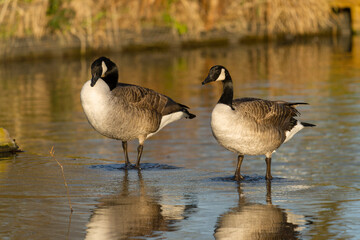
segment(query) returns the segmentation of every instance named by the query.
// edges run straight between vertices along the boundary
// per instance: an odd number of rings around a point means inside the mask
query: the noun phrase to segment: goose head
[[[204,85],[211,82],[218,81],[222,81],[231,80],[230,74],[226,68],[220,65],[216,65],[210,68],[209,73],[205,80],[202,83],[202,85]]]
[[[223,93],[220,98],[218,102],[219,103],[225,104],[229,106],[232,110],[235,110],[232,104],[233,98],[233,85],[231,77],[227,69],[224,67],[220,65],[214,65],[209,71],[209,73],[205,80],[202,82],[202,86],[208,83],[218,81],[222,82],[223,86]]]
[[[113,62],[108,58],[104,57],[100,57],[93,62],[91,66],[91,72],[92,76],[91,81],[91,87],[94,87],[96,83],[100,78],[106,82],[110,89],[111,90],[115,88],[117,84],[118,80],[118,72],[116,64]]]

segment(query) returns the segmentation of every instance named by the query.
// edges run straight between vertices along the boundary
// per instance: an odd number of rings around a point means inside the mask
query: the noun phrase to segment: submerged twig
[[[69,202],[69,206],[72,213],[73,211],[73,210],[69,194],[69,190],[66,180],[64,173],[63,167],[61,163],[56,159],[54,153],[55,153],[54,148],[54,147],[53,145],[50,151],[50,154],[60,167],[61,169],[64,182],[65,187],[66,187],[68,200]]]
[[[71,210],[69,217],[69,220],[67,232],[67,237],[66,238],[67,240],[70,239],[70,231],[71,223],[72,215],[73,211]]]

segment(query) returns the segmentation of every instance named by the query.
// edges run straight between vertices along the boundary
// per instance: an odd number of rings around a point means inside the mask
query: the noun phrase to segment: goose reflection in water
[[[215,239],[247,239],[266,240],[299,239],[299,225],[305,224],[304,216],[294,214],[284,209],[282,209],[272,204],[271,197],[271,182],[267,180],[267,191],[266,200],[267,204],[262,204],[247,202],[242,193],[240,184],[238,189],[239,195],[239,199],[238,206],[220,216],[217,222],[214,235]]]
[[[155,188],[147,189],[140,171],[138,171],[138,175],[139,181],[135,181],[138,186],[131,186],[127,169],[122,182],[121,190],[119,194],[101,199],[99,205],[94,211],[87,226],[86,240],[137,239],[137,237],[157,237],[161,236],[161,232],[168,231],[173,231],[177,230],[175,223],[187,218],[193,212],[192,209],[197,208],[197,204],[181,205],[171,205],[161,204],[158,197],[153,195],[159,190]],[[151,192],[151,195],[147,194]]]

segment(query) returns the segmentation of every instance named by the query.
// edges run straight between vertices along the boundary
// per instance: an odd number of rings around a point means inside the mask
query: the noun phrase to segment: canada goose
[[[170,98],[154,91],[150,89],[134,85],[122,83],[118,83],[118,70],[116,64],[106,57],[101,57],[92,62],[91,69],[92,78],[83,85],[81,92],[81,103],[87,118],[91,126],[97,131],[104,136],[122,141],[122,145],[125,157],[125,165],[129,167],[129,163],[127,148],[127,141],[135,139],[139,140],[136,168],[140,168],[140,160],[143,150],[144,141],[158,132],[165,126],[184,117],[191,119],[196,116],[190,113],[187,106],[177,103]]]
[[[313,124],[298,121],[294,117],[298,116],[299,112],[295,108],[296,105],[308,103],[293,103],[282,101],[272,101],[254,98],[247,98],[233,99],[233,82],[228,70],[224,66],[216,65],[211,68],[207,77],[202,83],[204,84],[216,81],[222,81],[223,85],[223,92],[211,115],[211,126],[213,135],[220,145],[233,152],[238,153],[238,160],[234,178],[238,181],[243,179],[240,170],[244,155],[265,155],[267,167],[266,174],[266,179],[272,179],[271,172],[271,157],[273,152],[283,143],[288,141],[299,131],[305,127],[313,127]]]

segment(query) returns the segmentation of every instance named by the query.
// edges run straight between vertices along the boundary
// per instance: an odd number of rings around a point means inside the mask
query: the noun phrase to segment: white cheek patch
[[[107,67],[105,63],[104,62],[103,60],[102,62],[102,73],[101,77],[104,77],[106,72],[107,72]]]
[[[221,81],[225,80],[225,69],[223,68],[222,67],[221,72],[219,76],[216,81]]]

